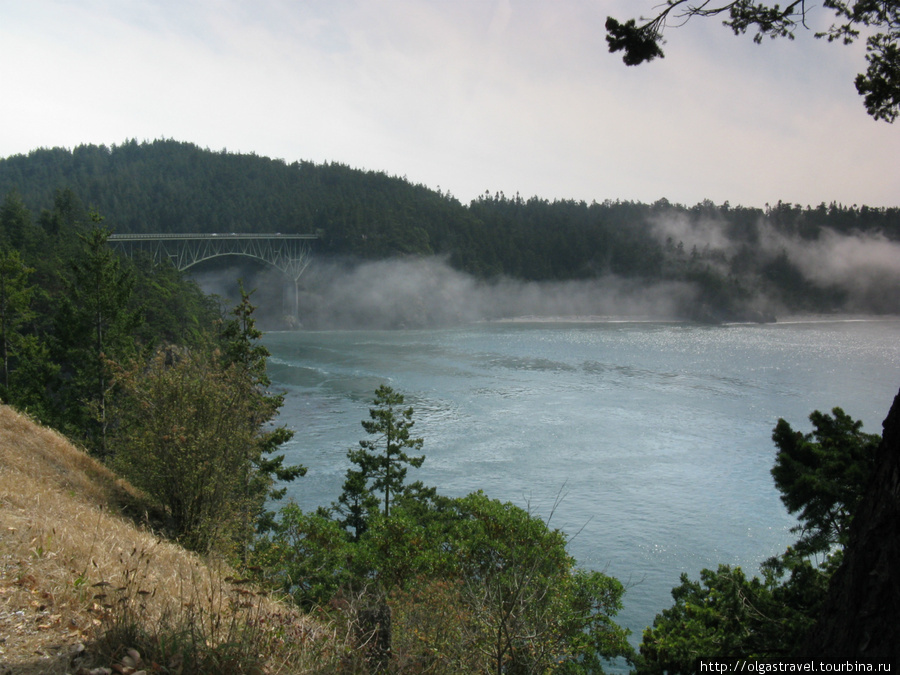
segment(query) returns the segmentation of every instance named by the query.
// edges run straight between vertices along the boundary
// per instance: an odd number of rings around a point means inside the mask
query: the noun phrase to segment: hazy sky
[[[666,59],[632,69],[606,50],[604,23],[608,14],[623,19],[650,11],[656,0],[0,0],[0,157],[39,148],[172,138],[205,147],[296,160],[333,161],[399,176],[450,192],[466,203],[486,190],[549,198],[658,200],[693,204],[705,198],[755,207],[780,200],[814,205],[824,201],[875,206],[900,206],[900,126],[871,120],[853,86],[854,75],[864,68],[864,46],[829,45],[804,31],[795,41],[777,40],[754,46],[749,37],[736,38],[714,18],[667,32]],[[817,21],[830,16],[815,9]]]

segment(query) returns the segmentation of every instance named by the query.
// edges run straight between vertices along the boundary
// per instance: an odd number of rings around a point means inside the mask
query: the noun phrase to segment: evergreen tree
[[[34,270],[25,265],[18,252],[0,247],[0,360],[0,400],[9,403],[15,403],[14,398],[11,394],[11,372],[17,359],[21,357],[21,350],[26,337],[22,331],[25,323],[32,319],[31,301],[33,289],[28,282],[28,277]]]
[[[232,312],[234,318],[225,324],[220,337],[223,366],[236,370],[241,390],[240,394],[248,404],[246,425],[255,431],[255,448],[250,457],[253,468],[247,475],[245,490],[253,506],[249,514],[256,529],[265,530],[272,526],[274,514],[264,509],[267,498],[282,499],[287,488],[273,489],[277,481],[289,482],[306,474],[306,468],[300,465],[284,466],[285,454],[271,455],[282,445],[293,437],[293,432],[283,426],[266,427],[276,416],[284,401],[284,395],[271,393],[267,388],[272,384],[267,374],[267,362],[270,352],[259,341],[263,334],[256,326],[253,315],[255,308],[250,301],[252,293],[245,292],[242,281],[239,285],[241,300]]]
[[[90,220],[90,216],[78,197],[70,187],[56,190],[54,197],[54,206],[52,210],[43,210],[40,215],[39,222],[47,235],[51,237],[70,234],[81,225]]]
[[[367,529],[367,525],[373,514],[377,513],[379,506],[379,500],[371,491],[368,485],[367,474],[364,470],[351,468],[347,470],[341,493],[337,501],[332,507],[333,511],[338,515],[341,526],[348,530],[352,529],[354,541],[358,541]]]
[[[800,524],[793,529],[802,534],[795,547],[800,555],[828,554],[834,546],[846,546],[850,523],[874,469],[875,452],[881,440],[879,436],[862,432],[862,421],[854,420],[841,409],[836,407],[832,411],[832,416],[815,410],[809,418],[814,428],[813,432],[806,434],[794,431],[784,419],[779,420],[773,433],[773,439],[778,449],[775,465],[771,472],[784,504],[792,514],[799,513]]]
[[[17,190],[13,189],[6,196],[0,208],[0,243],[22,251],[33,248],[37,238],[37,232],[32,223],[31,214]]]
[[[383,497],[383,514],[387,519],[391,514],[392,499],[402,494],[405,490],[404,483],[409,466],[419,468],[425,460],[424,456],[413,457],[407,454],[406,450],[421,450],[423,443],[423,438],[410,438],[410,430],[414,425],[412,407],[403,408],[404,396],[385,384],[376,389],[373,405],[369,410],[369,419],[361,423],[366,432],[376,438],[360,440],[358,449],[348,450],[348,458],[358,469],[349,469],[344,486],[345,492],[340,501],[346,524],[355,527],[357,537],[361,532],[358,526],[360,520],[373,504],[370,492],[380,492]]]
[[[64,401],[63,422],[84,435],[92,448],[102,456],[109,454],[106,444],[108,384],[106,361],[123,359],[134,352],[134,332],[142,321],[141,312],[132,306],[132,292],[135,281],[133,273],[107,245],[109,230],[99,227],[103,219],[96,213],[91,216],[95,225],[87,234],[79,235],[82,245],[80,258],[71,262],[69,276],[64,280],[66,293],[58,312],[55,331],[58,342],[58,358],[63,368],[62,397]]]

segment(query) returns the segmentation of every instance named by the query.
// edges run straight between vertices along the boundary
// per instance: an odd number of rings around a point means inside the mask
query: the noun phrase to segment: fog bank
[[[759,269],[779,259],[785,259],[812,286],[822,289],[835,289],[843,296],[842,302],[828,309],[832,311],[855,313],[900,313],[900,242],[890,239],[880,232],[840,232],[824,227],[816,227],[813,234],[789,233],[777,228],[764,217],[739,229],[725,217],[708,216],[690,219],[685,213],[672,212],[656,218],[652,223],[652,231],[661,244],[674,246],[680,244],[686,254],[700,254],[704,264],[713,267],[724,276],[734,272],[733,260],[749,247]],[[761,295],[759,301],[771,311],[783,311],[776,301]]]
[[[694,291],[688,284],[649,284],[612,277],[591,280],[556,282],[522,282],[509,279],[485,282],[453,269],[440,258],[407,258],[360,263],[316,261],[303,276],[300,300],[300,318],[302,327],[316,329],[351,328],[422,328],[479,321],[529,317],[540,318],[563,317],[622,317],[668,319],[678,316],[682,308],[693,300]]]

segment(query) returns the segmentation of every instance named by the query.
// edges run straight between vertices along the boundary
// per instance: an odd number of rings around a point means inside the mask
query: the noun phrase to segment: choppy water
[[[574,537],[569,548],[583,566],[608,571],[630,586],[619,621],[633,630],[635,643],[657,612],[671,605],[670,591],[684,571],[695,577],[701,568],[730,562],[755,573],[760,561],[783,550],[794,538],[788,531],[794,522],[781,504],[769,473],[775,455],[770,432],[780,416],[800,430],[809,430],[808,413],[839,406],[876,434],[900,385],[900,320],[825,321],[707,327],[674,323],[497,323],[438,330],[270,333],[264,341],[272,353],[269,376],[287,395],[280,421],[297,432],[286,448],[289,462],[306,464],[310,472],[291,486],[289,496],[307,510],[336,500],[347,467],[346,450],[366,436],[360,425],[378,384],[389,383],[415,408],[416,434],[425,438],[426,464],[409,474],[453,497],[478,490],[549,516],[559,494],[564,497],[552,515],[552,523]]]

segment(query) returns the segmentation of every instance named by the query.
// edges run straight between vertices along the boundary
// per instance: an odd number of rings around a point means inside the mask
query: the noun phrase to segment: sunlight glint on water
[[[272,353],[269,375],[287,395],[280,421],[297,431],[287,448],[288,462],[306,464],[310,472],[289,488],[289,496],[307,510],[336,500],[347,467],[346,450],[366,435],[360,426],[377,385],[387,382],[415,408],[416,434],[425,438],[426,464],[412,476],[454,497],[478,490],[549,516],[558,496],[563,496],[551,523],[574,536],[570,549],[582,565],[605,570],[631,585],[619,620],[636,634],[672,602],[669,593],[683,571],[696,578],[700,568],[738,563],[754,574],[760,562],[790,544],[792,520],[781,505],[769,473],[775,453],[770,434],[779,416],[806,432],[809,412],[840,406],[876,434],[900,385],[900,320],[829,321],[711,327],[670,323],[498,323],[429,331],[356,331],[271,333],[264,340]]]

